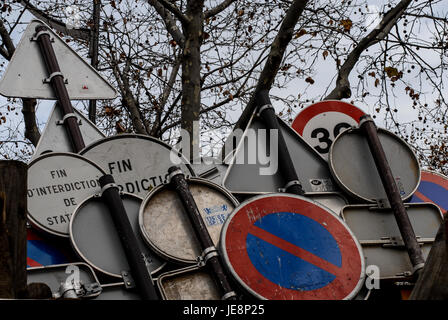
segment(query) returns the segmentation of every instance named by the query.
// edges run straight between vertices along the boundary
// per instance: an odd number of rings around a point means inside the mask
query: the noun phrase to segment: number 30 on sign
[[[332,142],[339,133],[344,129],[358,124],[361,116],[365,114],[362,110],[348,103],[335,100],[329,100],[313,104],[304,109],[297,115],[292,124],[292,128],[297,132],[326,159]]]

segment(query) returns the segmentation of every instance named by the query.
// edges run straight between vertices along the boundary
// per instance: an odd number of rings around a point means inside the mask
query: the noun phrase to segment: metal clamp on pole
[[[304,191],[300,182],[289,152],[274,110],[270,101],[268,90],[263,90],[256,95],[256,104],[259,106],[258,113],[263,120],[268,130],[277,130],[278,134],[278,153],[279,169],[282,176],[285,181],[288,181],[287,186],[290,182],[297,181],[300,183],[295,183],[289,186],[285,187],[285,192],[300,195],[304,195]]]
[[[281,192],[288,192],[288,189],[293,186],[298,185],[301,189],[302,187],[302,186],[299,180],[294,180],[289,182],[283,187],[285,188],[279,188],[278,191]]]
[[[45,34],[49,36],[50,38],[51,34],[48,30],[42,30],[38,32],[29,40],[32,41],[38,41],[38,40],[40,36]],[[49,39],[51,40],[49,41],[54,42],[54,39],[52,38]]]
[[[113,183],[109,183],[102,186],[100,193],[100,196],[102,196],[104,192],[105,191],[111,188],[117,188],[119,191],[119,188],[117,184]]]
[[[174,166],[169,168],[168,172],[170,179],[170,183],[174,188],[181,201],[191,223],[198,241],[203,251],[200,257],[198,257],[199,263],[200,266],[206,264],[211,270],[215,282],[224,294],[224,296],[233,292],[221,261],[220,257],[201,215],[194,199],[189,189],[188,184],[183,173],[179,167]],[[237,296],[229,295],[229,299],[235,300]]]
[[[56,76],[62,76],[63,80],[64,78],[64,83],[67,84],[68,84],[68,83],[67,79],[65,79],[62,73],[63,72],[58,71],[57,72],[53,72],[48,78],[44,78],[42,81],[44,82],[42,83],[51,83],[51,80]]]
[[[56,121],[56,124],[59,125],[64,125],[67,119],[70,118],[74,118],[78,120],[78,116],[74,113],[67,113],[69,114],[65,114],[61,120]]]
[[[418,273],[423,267],[425,262],[422,251],[417,239],[404,205],[398,188],[381,143],[379,139],[376,126],[370,115],[364,115],[360,120],[360,130],[367,140],[371,154],[373,158],[383,186],[393,212],[405,246],[414,269],[414,272]]]

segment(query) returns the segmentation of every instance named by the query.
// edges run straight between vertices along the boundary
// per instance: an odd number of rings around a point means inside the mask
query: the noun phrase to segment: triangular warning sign
[[[49,76],[37,42],[33,39],[36,27],[45,24],[38,20],[32,20],[26,29],[14,53],[0,82],[0,94],[9,97],[31,98],[57,100],[50,85],[43,80]],[[65,81],[70,100],[112,99],[117,96],[117,91],[92,67],[82,58],[56,34],[48,27],[52,41],[52,45]]]
[[[279,169],[282,164],[275,149],[279,145],[275,142],[276,136],[271,136],[262,119],[254,113],[251,118],[246,129],[240,138],[238,146],[230,163],[222,184],[233,193],[240,194],[258,194],[281,191],[287,182],[282,177]],[[327,163],[307,142],[282,120],[277,118],[289,152],[303,189],[306,193],[323,192],[333,193],[338,190],[333,180]],[[234,135],[239,133],[233,131]]]
[[[48,152],[73,152],[71,144],[64,126],[58,123],[63,117],[61,109],[55,104],[40,138],[33,155],[30,161],[42,154]],[[79,127],[86,146],[96,141],[105,137],[105,135],[88,119],[74,108],[74,112],[77,116],[80,123]]]

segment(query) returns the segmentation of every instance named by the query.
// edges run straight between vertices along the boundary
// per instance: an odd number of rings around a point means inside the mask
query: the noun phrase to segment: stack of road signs
[[[229,165],[208,157],[193,165],[175,149],[155,138],[130,133],[107,138],[78,111],[66,114],[55,105],[29,166],[28,177],[28,218],[34,227],[60,240],[69,237],[74,250],[84,262],[67,264],[67,256],[47,244],[30,230],[28,242],[28,268],[29,282],[47,282],[56,298],[141,299],[134,291],[125,254],[106,206],[100,199],[101,191],[98,178],[110,172],[121,192],[120,196],[133,229],[141,243],[148,269],[153,274],[169,269],[155,280],[162,299],[220,299],[219,290],[206,267],[206,250],[216,254],[215,246],[201,250],[182,203],[172,185],[167,183],[168,169],[176,164],[187,176],[188,186],[214,245],[218,247],[226,267],[244,295],[264,299],[366,299],[370,292],[363,286],[368,265],[379,267],[380,279],[403,279],[413,272],[368,145],[356,128],[365,112],[350,104],[338,101],[323,101],[310,106],[298,114],[291,127],[277,118],[300,183],[305,196],[285,194],[285,181],[281,175],[276,142],[279,132],[267,132],[265,123],[257,113],[253,114],[244,132],[236,133],[237,149],[232,149]],[[50,83],[52,77],[63,74],[69,99],[114,99],[118,92],[52,31],[48,31],[62,72],[48,76],[35,33],[36,27],[46,25],[34,19],[28,26],[0,83],[0,94],[10,97],[57,99]],[[415,154],[405,142],[387,130],[379,129],[378,135],[403,200],[409,200],[406,210],[426,258],[442,218],[441,212],[448,209],[445,195],[448,191],[448,178],[432,172],[422,171]],[[85,148],[76,155],[61,121],[77,116]],[[249,198],[239,205],[234,196]]]
[[[276,132],[268,132],[262,119],[254,113],[251,118],[247,127],[239,142],[239,144],[231,161],[223,181],[223,186],[233,193],[240,194],[260,194],[280,191],[286,185],[278,169],[283,164],[279,162],[276,150],[278,146],[276,142]],[[303,189],[307,193],[331,193],[339,190],[334,184],[327,164],[314,149],[283,121],[278,119],[289,152]]]

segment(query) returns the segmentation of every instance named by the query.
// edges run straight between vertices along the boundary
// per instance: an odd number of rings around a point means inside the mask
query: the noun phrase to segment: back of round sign
[[[130,269],[118,235],[111,216],[107,207],[99,198],[94,196],[87,199],[77,207],[70,223],[70,240],[75,250],[82,259],[90,264],[97,270],[111,276],[119,278],[122,271],[129,271]],[[142,199],[132,194],[121,194],[123,203],[130,222],[140,244],[140,247],[149,258],[150,264],[150,269],[152,273],[159,271],[166,263],[157,257],[144,242],[139,233],[138,222],[138,214]]]
[[[355,198],[362,201],[373,202],[387,198],[380,176],[378,172],[367,141],[359,129],[348,129],[340,134],[335,140],[330,148],[329,161],[330,170],[336,183],[349,194]],[[389,131],[378,127],[378,135],[390,167],[393,174],[402,199],[406,200],[415,192],[419,184],[420,178],[420,166],[416,156],[408,144],[403,140]]]

